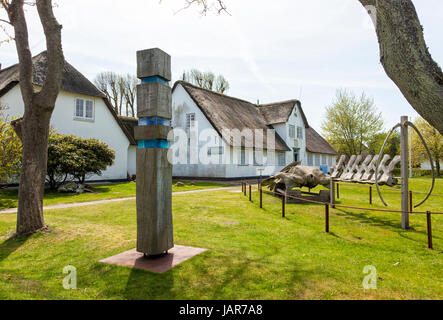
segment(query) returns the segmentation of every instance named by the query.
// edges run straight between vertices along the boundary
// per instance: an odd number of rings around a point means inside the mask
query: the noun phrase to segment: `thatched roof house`
[[[111,104],[103,93],[80,72],[65,60],[61,88],[50,123],[61,134],[72,134],[86,138],[95,138],[108,144],[116,153],[114,165],[110,167],[100,176],[89,177],[93,180],[122,180],[135,173],[135,141],[132,132],[119,118]],[[19,66],[15,64],[7,68],[0,70],[0,104],[7,107],[6,114],[12,117],[19,117],[24,115],[24,106],[20,91]],[[48,64],[46,51],[32,57],[33,69],[33,83],[37,88],[43,86],[46,77]]]
[[[236,129],[240,130],[247,129],[276,129],[275,149],[278,159],[278,167],[283,166],[293,161],[301,161],[304,165],[332,166],[335,162],[336,152],[309,124],[301,106],[300,100],[291,100],[267,104],[256,104],[240,99],[204,89],[183,81],[177,81],[173,87],[173,123],[175,127],[188,128],[190,119],[201,122],[202,128],[213,128],[221,138],[223,129]],[[263,145],[263,150],[268,150],[268,142],[264,134],[262,145],[257,146],[255,141],[245,141],[240,145],[236,145],[231,141],[223,141],[232,148],[250,146],[260,149]],[[247,169],[245,163],[239,163],[243,166],[241,176],[254,176],[257,169],[251,166]],[[175,176],[188,176],[188,169],[178,168],[173,170]],[[209,175],[212,169],[195,171],[190,175],[204,176]],[[242,159],[246,158],[244,151],[240,150]],[[218,168],[222,173],[226,176],[231,175]]]

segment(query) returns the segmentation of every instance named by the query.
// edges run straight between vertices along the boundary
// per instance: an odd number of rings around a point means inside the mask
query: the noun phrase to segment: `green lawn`
[[[37,234],[27,238],[7,238],[15,229],[16,214],[0,214],[0,299],[443,299],[443,216],[432,217],[434,250],[427,250],[426,220],[424,215],[411,215],[411,230],[400,229],[400,215],[393,213],[363,212],[356,210],[332,210],[329,235],[324,232],[324,206],[292,204],[287,206],[286,218],[281,218],[281,201],[269,195],[264,195],[264,210],[258,208],[258,192],[253,192],[253,204],[239,192],[221,191],[173,196],[174,233],[175,243],[210,249],[163,274],[98,263],[99,260],[135,247],[136,228],[135,201],[49,211],[45,213],[45,220],[53,228],[53,232]],[[341,185],[340,190],[340,203],[369,207],[367,189]],[[66,290],[62,288],[63,268],[66,264],[77,267],[78,290]],[[366,265],[376,266],[378,279],[376,291],[362,289],[363,269]],[[433,197],[421,210],[443,211],[443,198]],[[429,179],[413,179],[413,189],[423,191],[429,183]],[[392,208],[398,208],[399,194],[384,193]],[[443,195],[443,180],[438,180],[435,192]],[[383,207],[376,198],[373,207]]]
[[[88,193],[77,195],[65,194],[53,192],[49,190],[46,190],[44,201],[44,205],[51,205],[67,203],[84,202],[108,199],[131,197],[135,196],[136,191],[136,187],[135,183],[118,183],[114,184],[102,184],[92,185],[93,190],[98,193]],[[0,209],[13,208],[17,207],[18,191],[17,189],[9,189],[7,190],[0,190]],[[173,185],[173,192],[180,191],[188,191],[221,187],[225,187],[225,185],[209,182],[196,182],[192,184],[189,182],[183,182],[184,186],[177,186]]]

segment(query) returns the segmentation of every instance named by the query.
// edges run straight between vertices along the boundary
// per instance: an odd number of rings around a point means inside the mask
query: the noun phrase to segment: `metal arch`
[[[378,181],[378,171],[379,165],[381,161],[382,156],[387,143],[394,130],[401,126],[400,122],[393,127],[387,136],[385,140],[381,150],[379,156],[377,160],[375,174],[375,183],[377,192],[382,202],[385,206],[388,206],[386,202],[384,200],[380,192]]]
[[[418,207],[428,200],[428,199],[432,193],[435,183],[435,171],[432,156],[421,133],[419,131],[414,124],[409,121],[406,121],[405,124],[413,128],[419,136],[426,150],[431,164],[432,172],[432,182],[431,187],[428,193],[422,202],[414,206],[414,209]]]

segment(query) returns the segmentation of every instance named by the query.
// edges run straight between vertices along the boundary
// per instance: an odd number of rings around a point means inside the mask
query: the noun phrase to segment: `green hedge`
[[[414,177],[430,176],[432,175],[432,171],[430,170],[426,170],[419,168],[413,168],[412,171],[413,178]],[[396,176],[401,176],[400,168],[395,168],[393,171],[393,175]],[[443,170],[440,170],[440,175],[443,175]]]

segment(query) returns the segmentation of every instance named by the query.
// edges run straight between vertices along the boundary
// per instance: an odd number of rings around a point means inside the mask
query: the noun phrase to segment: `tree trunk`
[[[26,113],[22,123],[23,161],[21,171],[19,190],[18,212],[17,217],[17,234],[28,234],[46,228],[43,217],[43,200],[47,163],[47,152],[49,125],[51,113],[43,110],[38,106],[32,106],[27,109],[31,111]]]
[[[376,30],[380,47],[380,56],[381,62],[387,74],[394,82],[414,109],[443,135],[443,74],[441,68],[432,58],[429,52],[424,39],[423,30],[414,6],[411,0],[359,0],[366,8],[372,17],[376,17]]]
[[[24,9],[25,0],[13,0],[9,3],[5,1],[0,2],[3,8],[7,11],[10,22],[14,26],[15,40],[19,62],[19,68],[20,74],[19,79],[21,92],[24,103],[24,119],[14,123],[14,128],[22,140],[23,154],[19,190],[19,201],[17,217],[17,234],[21,235],[36,232],[46,227],[43,218],[43,199],[45,179],[47,168],[47,151],[50,120],[61,85],[64,65],[64,58],[61,43],[61,26],[57,21],[53,13],[51,0],[36,0],[36,5],[45,36],[47,49],[47,72],[44,84],[39,92],[34,92],[33,79],[33,69],[31,52],[29,46],[28,29]]]

